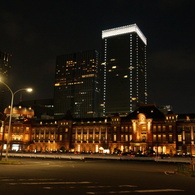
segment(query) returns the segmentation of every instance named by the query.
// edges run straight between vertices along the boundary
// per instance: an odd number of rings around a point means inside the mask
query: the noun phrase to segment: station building
[[[162,113],[155,105],[144,104],[137,109],[135,111],[124,117],[117,114],[114,114],[107,117],[91,118],[74,118],[68,113],[63,119],[57,120],[52,119],[48,120],[40,120],[33,118],[33,111],[29,109],[18,108],[19,115],[16,114],[16,110],[12,121],[10,139],[10,145],[8,146],[10,150],[32,152],[49,152],[58,151],[75,152],[79,153],[83,152],[104,153],[118,153],[129,152],[143,154],[153,154],[157,155],[162,154],[168,154],[173,155],[178,154],[182,155],[191,154],[195,155],[195,147],[194,143],[195,133],[195,115],[191,114],[187,115],[166,114]],[[6,148],[6,142],[8,135],[8,122],[6,119],[0,130],[0,135],[1,147]],[[30,114],[22,115],[21,110],[25,111],[29,110]],[[6,110],[8,117],[9,117],[8,109]]]

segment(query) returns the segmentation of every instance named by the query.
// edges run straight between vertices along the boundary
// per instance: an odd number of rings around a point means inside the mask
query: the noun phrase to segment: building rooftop
[[[142,41],[147,45],[147,40],[146,38],[137,25],[138,24],[131,24],[133,25],[128,25],[120,27],[104,30],[102,32],[102,39],[109,37],[116,36],[116,35],[120,35],[129,33],[136,32]]]
[[[127,118],[134,119],[138,117],[136,116],[140,113],[141,113],[145,114],[146,118],[153,118],[153,120],[165,120],[165,116],[164,113],[161,112],[155,105],[151,104],[144,104],[142,105],[137,109],[133,112],[128,115]]]

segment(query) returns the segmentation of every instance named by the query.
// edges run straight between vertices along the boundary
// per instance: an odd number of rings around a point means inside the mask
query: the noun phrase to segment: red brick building
[[[125,117],[121,117],[117,114],[109,117],[99,118],[77,118],[75,119],[65,115],[64,119],[58,120],[37,120],[32,117],[28,118],[27,115],[13,118],[11,130],[10,150],[18,150],[34,152],[36,151],[45,152],[57,151],[86,152],[103,152],[107,153],[122,152],[127,152],[147,154],[151,153],[160,154],[168,154],[172,155],[177,154],[191,154],[195,155],[194,139],[195,137],[195,115],[188,115],[164,114],[153,105],[142,105],[136,110]],[[1,143],[3,143],[3,131],[4,133],[4,144],[6,144],[8,124],[6,120],[5,125],[1,127],[0,134]]]

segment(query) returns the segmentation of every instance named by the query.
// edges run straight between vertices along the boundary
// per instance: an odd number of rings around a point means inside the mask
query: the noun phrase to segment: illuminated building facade
[[[32,120],[34,116],[34,110],[30,108],[22,107],[21,106],[17,107],[14,106],[13,108],[12,121],[10,137],[10,141],[11,145],[9,146],[9,150],[18,151],[22,150],[23,151],[28,150],[31,143],[32,137],[31,139],[32,129],[32,124],[30,120]],[[5,143],[4,148],[5,150],[6,148],[6,144],[8,137],[8,133],[9,123],[7,119],[9,119],[10,113],[10,107],[9,107],[4,110],[5,117],[5,121],[1,121],[0,136],[1,148]]]
[[[183,154],[181,153],[194,154],[195,156],[195,114],[179,114],[177,120],[177,149],[178,153]]]
[[[9,60],[10,54],[8,54],[4,52],[0,51],[0,78],[1,76],[3,80],[7,79],[9,73],[10,67],[9,62],[8,64]],[[3,112],[6,106],[7,106],[6,95],[7,90],[5,86],[1,85],[0,86],[0,112]]]
[[[143,103],[147,103],[147,80],[146,57],[146,49],[147,41],[145,37],[136,24],[124,26],[117,28],[110,29],[102,31],[103,50],[102,55],[103,56],[101,70],[102,68],[102,85],[101,83],[102,99],[103,115],[107,115],[113,113],[126,114],[135,110],[138,104]]]
[[[153,154],[157,155],[164,154],[168,154],[172,155],[179,154],[191,154],[195,155],[195,115],[186,115],[182,114],[178,115],[174,114],[164,114],[153,105],[143,105],[125,117],[121,117],[117,115],[111,117],[87,118],[72,118],[67,115],[63,119],[57,120],[41,120],[30,118],[25,119],[27,115],[22,115],[20,110],[26,110],[19,108],[18,111],[20,118],[14,120],[12,124],[11,131],[10,149],[15,150],[19,150],[31,152],[36,152],[68,151],[78,153],[84,152],[103,153],[131,152],[134,154]],[[6,141],[7,137],[8,123],[5,123],[4,140]],[[0,139],[2,142],[2,126],[0,132]],[[32,116],[33,112],[29,110],[29,117]],[[25,116],[23,119],[20,117]]]
[[[99,54],[95,49],[90,51],[86,51],[58,56],[56,62],[55,82],[54,95],[54,112],[55,118],[59,118],[65,115],[67,111],[70,111],[73,116],[77,118],[93,117],[97,115],[98,98],[99,94],[98,73],[98,64]]]

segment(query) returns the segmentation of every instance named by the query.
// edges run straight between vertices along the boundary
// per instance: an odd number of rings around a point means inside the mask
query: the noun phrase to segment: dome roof
[[[34,110],[30,107],[28,108],[20,106],[14,106],[12,112],[14,114],[22,116],[26,116],[25,115],[33,117],[34,115]],[[8,107],[4,110],[4,113],[7,114],[5,115],[10,114],[10,106]]]

